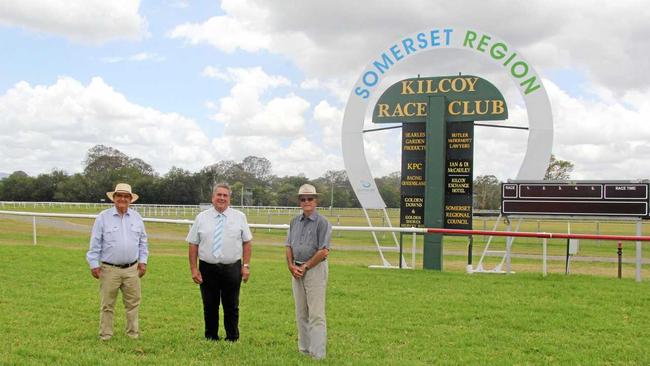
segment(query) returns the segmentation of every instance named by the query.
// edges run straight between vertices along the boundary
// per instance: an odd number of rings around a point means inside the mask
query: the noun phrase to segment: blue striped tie
[[[213,247],[212,252],[215,257],[219,256],[221,252],[222,245],[223,239],[223,232],[225,219],[225,215],[221,214],[218,214],[217,219],[217,225],[216,225],[213,237]]]

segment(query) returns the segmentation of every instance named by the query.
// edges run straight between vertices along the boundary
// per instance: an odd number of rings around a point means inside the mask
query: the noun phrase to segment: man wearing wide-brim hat
[[[126,314],[126,333],[131,338],[139,338],[139,321],[138,313],[141,297],[140,278],[145,275],[148,256],[148,249],[147,236],[142,218],[138,212],[130,208],[130,204],[138,199],[138,195],[132,192],[131,185],[124,183],[118,183],[114,190],[106,193],[109,199],[114,203],[114,207],[105,210],[97,215],[91,234],[89,249],[86,258],[91,270],[91,275],[100,280],[100,323],[99,336],[101,340],[109,340],[113,335],[113,316],[118,290],[122,290],[122,296]]]
[[[291,220],[290,227],[286,243],[286,255],[288,268],[292,276],[292,287],[295,304],[296,321],[298,332],[298,347],[300,352],[315,359],[323,359],[326,354],[327,333],[326,329],[325,298],[328,279],[328,271],[327,256],[329,252],[332,229],[331,225],[326,218],[317,212],[318,194],[314,186],[309,184],[304,184],[299,189],[298,194],[302,213]]]

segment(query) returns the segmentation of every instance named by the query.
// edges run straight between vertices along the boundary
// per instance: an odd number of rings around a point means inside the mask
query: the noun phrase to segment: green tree
[[[56,201],[69,202],[97,202],[103,199],[108,200],[105,195],[102,197],[91,195],[90,189],[91,183],[89,179],[83,174],[78,173],[57,184],[53,199]]]
[[[240,165],[243,171],[248,173],[260,183],[266,184],[270,183],[269,179],[271,178],[272,174],[272,166],[271,162],[267,159],[254,156],[246,156],[242,161]]]
[[[295,176],[287,176],[274,179],[272,189],[275,193],[275,198],[278,206],[282,206],[295,207],[299,206],[298,195],[298,190],[301,185],[310,182],[303,174]]]
[[[44,202],[54,201],[57,188],[57,186],[65,182],[69,178],[67,174],[60,170],[55,170],[48,174],[41,174],[36,177],[34,181],[34,185],[32,195],[33,200]]]
[[[473,183],[473,189],[474,207],[478,209],[487,209],[492,210],[499,209],[501,197],[500,192],[500,181],[493,175],[482,175],[476,177]]]
[[[313,183],[321,194],[320,199],[320,205],[326,207],[326,206],[339,207],[356,207],[357,201],[349,181],[345,170],[329,170],[324,173],[324,175],[313,181]]]
[[[88,177],[99,176],[107,172],[127,166],[129,161],[129,157],[120,151],[111,147],[103,145],[96,145],[88,150],[85,162],[84,174]]]
[[[168,173],[163,176],[160,182],[159,203],[168,204],[196,204],[200,203],[200,191],[196,177],[186,170],[176,167],[172,167]]]
[[[145,192],[142,202],[147,202],[150,200],[155,200],[152,188],[144,185],[153,183],[157,175],[151,165],[138,158],[131,158],[120,151],[111,147],[103,145],[97,145],[88,150],[85,161],[84,176],[88,179],[89,201],[96,201],[105,198],[105,192],[109,189],[113,188],[118,182],[125,182],[130,184],[135,190],[136,186],[140,192]]]
[[[3,180],[2,199],[10,201],[33,201],[32,193],[33,193],[35,179],[29,176],[24,171],[15,171]]]
[[[203,168],[196,175],[196,179],[198,184],[199,196],[200,202],[211,202],[212,189],[215,184],[223,182],[229,182],[230,174],[231,169],[237,164],[234,161],[230,160],[221,161]]]
[[[375,179],[379,192],[385,203],[387,207],[398,208],[400,207],[401,193],[400,189],[401,175],[399,171],[397,171],[385,176]]]
[[[245,204],[258,205],[270,205],[277,201],[272,189],[271,190],[273,179],[275,178],[272,174],[272,167],[271,162],[267,159],[254,156],[246,156],[238,166],[241,167],[242,173],[239,180],[244,186],[244,200]]]
[[[568,161],[556,159],[555,155],[553,153],[550,158],[549,164],[547,168],[545,173],[544,180],[566,180],[570,179],[570,174],[573,170],[574,164]]]

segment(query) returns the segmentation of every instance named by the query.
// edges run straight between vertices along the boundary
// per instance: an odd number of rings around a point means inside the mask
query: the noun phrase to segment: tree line
[[[233,205],[272,206],[298,206],[297,190],[302,184],[309,183],[314,185],[321,194],[320,206],[345,207],[361,207],[344,170],[328,170],[321,177],[310,180],[302,174],[280,177],[273,174],[271,162],[264,157],[247,156],[240,163],[231,160],[219,161],[194,173],[174,166],[164,175],[158,174],[150,164],[138,158],[133,158],[110,146],[96,145],[87,151],[83,173],[69,174],[59,169],[33,177],[19,170],[0,181],[0,201],[67,202],[106,202],[105,192],[113,189],[117,182],[128,182],[140,197],[138,203],[161,204],[196,204],[210,202],[212,185],[223,181],[230,184],[233,192],[231,200]],[[493,175],[477,176],[474,182],[474,206],[481,209],[498,209],[500,200],[500,181]],[[379,192],[388,207],[400,207],[400,172],[394,172],[375,179]],[[573,164],[552,157],[547,172],[547,179],[568,179]]]

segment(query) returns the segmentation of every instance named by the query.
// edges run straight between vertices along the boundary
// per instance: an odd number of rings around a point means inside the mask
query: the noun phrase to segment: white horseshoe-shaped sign
[[[544,176],[552,150],[553,136],[553,123],[550,102],[541,79],[530,64],[517,52],[509,47],[508,43],[487,33],[472,29],[452,27],[430,29],[412,34],[393,43],[375,59],[365,67],[349,96],[344,113],[342,128],[342,151],[345,168],[350,182],[361,205],[367,209],[381,209],[387,207],[378,191],[365,156],[363,133],[364,120],[370,96],[377,92],[376,88],[384,76],[394,67],[405,60],[416,56],[424,52],[448,49],[460,49],[480,53],[503,68],[517,85],[526,105],[529,123],[529,133],[526,153],[516,179],[540,179]]]

